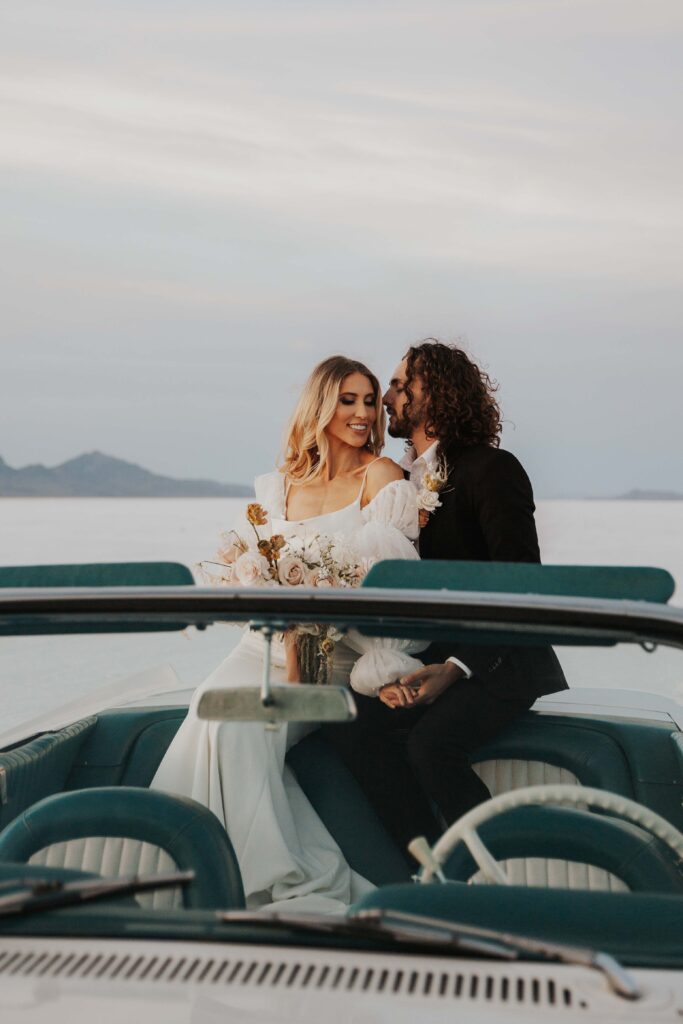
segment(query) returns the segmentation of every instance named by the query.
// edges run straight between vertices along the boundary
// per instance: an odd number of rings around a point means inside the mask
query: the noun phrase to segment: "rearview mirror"
[[[270,686],[266,697],[258,687],[238,687],[205,691],[200,699],[197,710],[198,718],[206,720],[260,722],[311,721],[322,722],[348,722],[356,718],[356,707],[351,694],[346,688],[300,684]]]

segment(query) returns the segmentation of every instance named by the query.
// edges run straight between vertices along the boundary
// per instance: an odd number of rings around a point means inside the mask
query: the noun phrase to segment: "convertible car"
[[[669,605],[674,580],[657,569],[388,562],[378,564],[358,591],[199,588],[185,566],[166,563],[0,568],[0,1020],[5,1024],[61,1021],[134,1022],[292,1021],[414,1021],[683,1020],[683,610]],[[562,665],[570,689],[544,698],[471,760],[492,796],[449,828],[433,847],[417,836],[407,851],[397,849],[351,774],[316,729],[288,752],[288,764],[352,867],[374,884],[374,889],[339,917],[246,909],[239,865],[228,836],[212,813],[195,802],[148,789],[158,764],[184,717],[193,689],[230,650],[241,627],[272,634],[300,622],[329,623],[369,635],[447,640],[454,649],[475,643],[530,653],[552,646]],[[353,695],[341,687],[273,684],[266,671],[262,687],[206,693],[199,714],[211,720],[260,722],[276,729],[286,720],[350,722],[354,714]]]

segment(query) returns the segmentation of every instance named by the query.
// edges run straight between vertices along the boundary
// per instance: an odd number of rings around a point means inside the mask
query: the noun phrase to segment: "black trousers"
[[[409,708],[390,709],[378,699],[354,694],[359,716],[352,724],[326,726],[324,732],[360,784],[378,815],[403,852],[413,837],[424,834],[432,844],[444,829],[470,809],[490,797],[490,793],[470,766],[470,755],[476,749],[492,739],[521,713],[529,709],[535,699],[502,699],[490,693],[475,679],[457,681],[432,704]],[[430,803],[435,805],[443,820],[438,822]]]

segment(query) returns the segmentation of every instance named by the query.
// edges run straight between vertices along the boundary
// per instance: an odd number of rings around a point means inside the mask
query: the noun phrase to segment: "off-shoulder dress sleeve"
[[[409,481],[396,481],[386,485],[364,509],[365,522],[354,534],[351,540],[354,549],[361,557],[377,561],[388,559],[418,560],[419,556],[412,541],[418,536],[419,528],[416,490]],[[402,676],[422,667],[422,663],[410,654],[426,649],[428,642],[406,639],[365,637],[356,630],[349,630],[344,641],[361,655],[354,665],[350,677],[351,688],[362,694],[375,697],[384,685],[395,682]]]
[[[278,471],[273,471],[268,473],[257,476],[254,482],[256,501],[264,507],[270,519],[284,517],[285,493],[285,486],[284,475]]]
[[[393,481],[382,488],[363,510],[364,515],[368,521],[394,527],[411,540],[418,538],[419,530],[417,492],[413,484],[407,480]]]

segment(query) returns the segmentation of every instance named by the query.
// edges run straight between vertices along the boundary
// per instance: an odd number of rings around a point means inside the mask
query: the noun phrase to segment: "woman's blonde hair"
[[[282,470],[291,479],[300,483],[310,481],[320,474],[327,461],[329,449],[325,429],[335,415],[342,383],[350,374],[359,373],[366,377],[374,389],[376,418],[371,430],[366,449],[378,456],[384,445],[385,416],[380,385],[375,375],[363,363],[341,356],[331,356],[315,367],[305,385],[289,424],[285,439]]]

